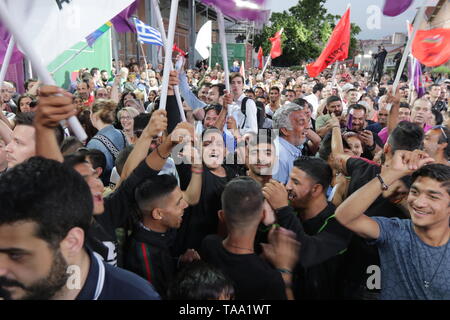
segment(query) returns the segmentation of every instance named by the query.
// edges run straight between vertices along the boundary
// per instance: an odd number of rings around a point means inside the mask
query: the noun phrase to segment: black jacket
[[[171,230],[165,233],[155,232],[145,228],[140,222],[134,229],[125,246],[124,268],[137,274],[151,283],[152,283],[158,293],[165,299],[169,283],[176,273],[177,259],[171,256],[170,247],[174,241],[175,230]]]

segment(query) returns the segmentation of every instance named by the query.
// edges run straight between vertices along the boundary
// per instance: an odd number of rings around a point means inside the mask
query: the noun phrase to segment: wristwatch
[[[389,187],[384,181],[380,175],[381,174],[377,174],[376,176],[378,179],[380,181],[382,190],[385,191],[389,189]]]

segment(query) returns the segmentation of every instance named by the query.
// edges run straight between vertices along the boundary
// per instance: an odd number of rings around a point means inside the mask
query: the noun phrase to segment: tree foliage
[[[341,16],[329,14],[324,6],[325,0],[299,0],[298,4],[292,7],[287,11],[272,13],[269,24],[264,26],[261,33],[255,36],[254,45],[256,51],[261,45],[265,55],[269,55],[271,43],[267,40],[283,27],[284,31],[282,38],[283,55],[273,60],[273,65],[284,66],[288,66],[300,64],[306,61],[313,60],[317,58],[325,46],[335,26],[339,20]],[[357,45],[356,35],[361,31],[360,27],[352,23],[351,28],[351,40],[349,54],[350,58],[356,53]]]

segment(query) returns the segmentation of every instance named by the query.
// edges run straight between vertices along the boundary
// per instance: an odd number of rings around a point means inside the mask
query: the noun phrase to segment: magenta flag
[[[4,57],[6,53],[9,42],[11,35],[8,31],[0,21],[0,64],[4,61]],[[18,50],[17,46],[14,46],[13,52],[10,60],[10,64],[13,64],[19,62],[23,58],[23,54]]]
[[[414,0],[385,0],[385,4],[383,10],[383,14],[387,16],[391,16],[391,17],[399,15],[405,11],[409,8],[413,1]]]
[[[422,66],[420,62],[415,58],[413,58],[412,62],[410,59],[409,63],[409,67],[408,69],[409,73],[409,77],[411,80],[413,65],[415,60],[415,65],[413,82],[415,90],[419,98],[426,94],[425,89],[425,88],[422,81]]]
[[[268,20],[270,14],[270,10],[266,10],[265,7],[266,0],[226,0],[228,1],[220,0],[201,0],[204,4],[212,6],[216,6],[225,15],[231,17],[235,19],[255,21],[261,21],[263,22]]]
[[[118,33],[122,33],[131,32],[136,33],[136,30],[133,22],[131,21],[130,20],[131,16],[135,13],[138,7],[140,0],[135,0],[130,6],[126,8],[111,20],[113,24],[115,29]]]

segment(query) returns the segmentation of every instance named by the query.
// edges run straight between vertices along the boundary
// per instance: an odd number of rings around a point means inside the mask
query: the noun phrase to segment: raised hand
[[[263,194],[266,199],[272,208],[275,210],[288,206],[288,194],[286,189],[284,185],[277,181],[272,178],[262,189]]]
[[[167,114],[166,110],[165,110],[160,109],[153,112],[149,122],[144,130],[144,133],[146,136],[151,138],[159,135],[159,133],[165,131],[167,128]]]
[[[34,121],[35,126],[41,128],[54,128],[59,125],[60,121],[65,120],[72,116],[76,115],[76,107],[72,102],[72,95],[66,91],[56,86],[42,86],[40,89],[40,93]]]

